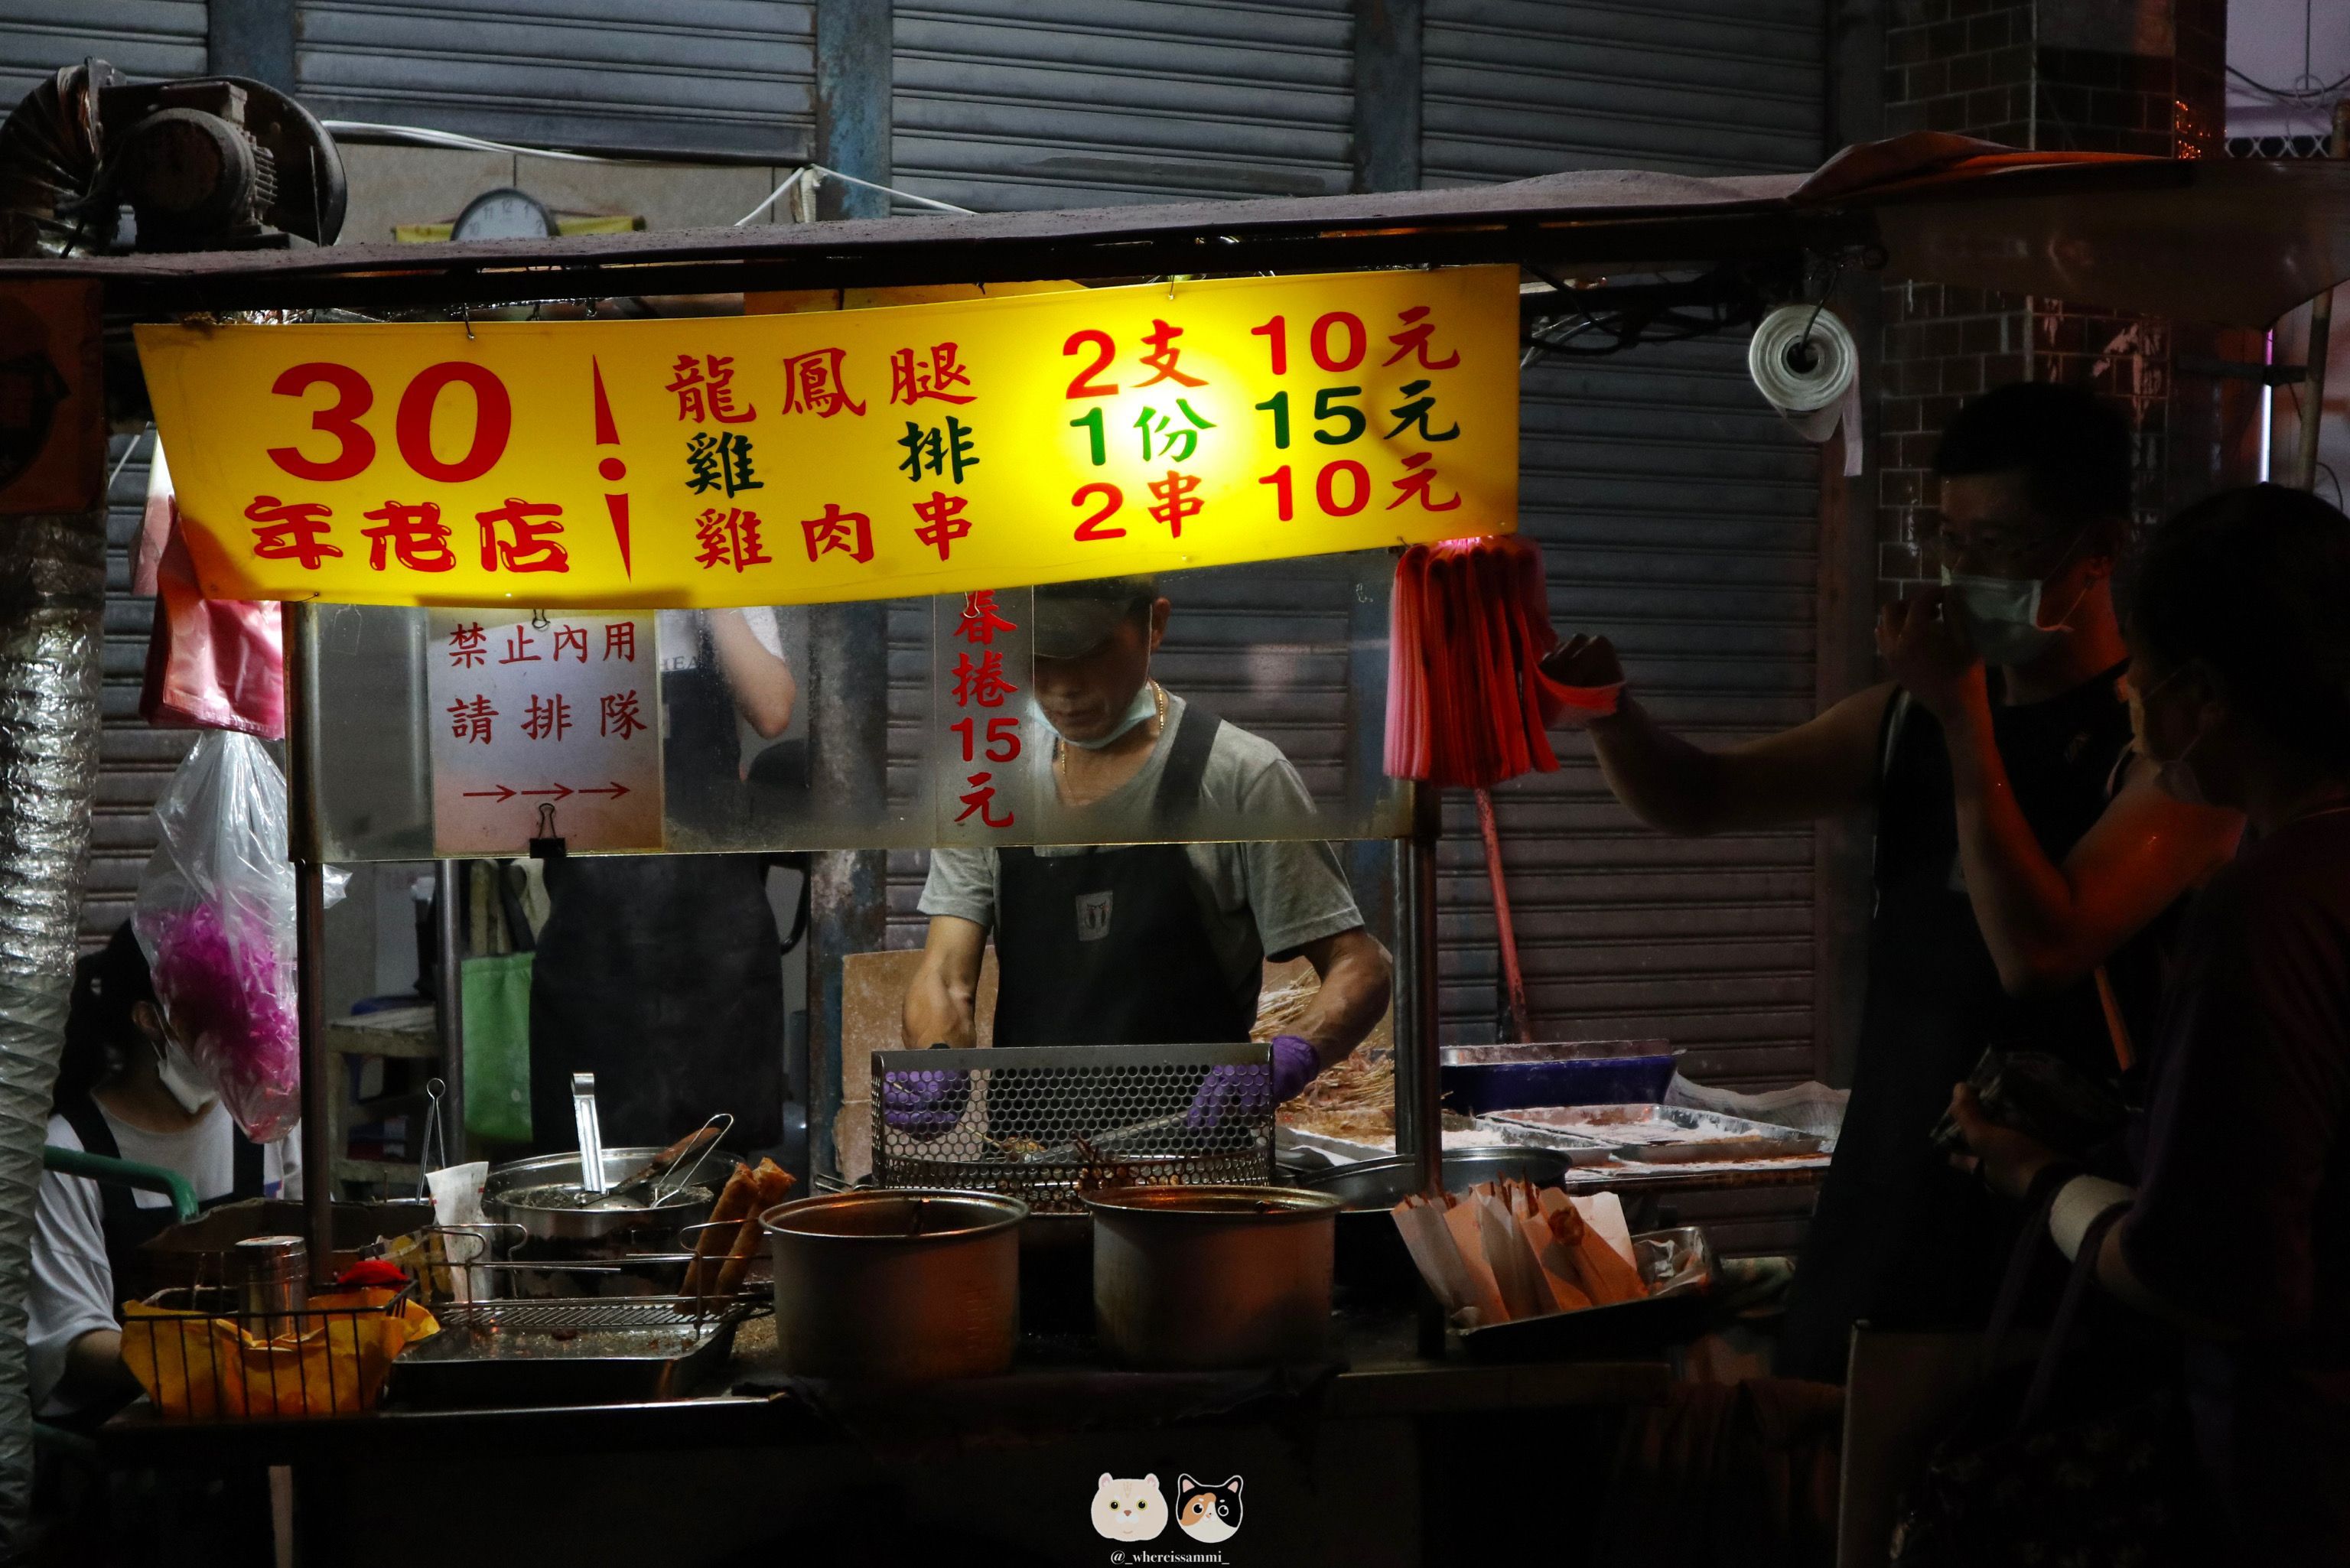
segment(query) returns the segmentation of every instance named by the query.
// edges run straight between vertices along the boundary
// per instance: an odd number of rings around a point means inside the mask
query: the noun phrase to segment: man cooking
[[[2241,826],[2235,814],[2181,804],[2155,788],[2155,768],[2130,753],[2131,723],[2118,680],[2126,662],[2109,583],[2129,526],[2131,435],[2122,419],[2083,391],[2030,382],[1996,389],[1960,409],[1938,444],[1939,520],[1922,552],[1941,583],[1885,608],[1877,640],[1892,676],[1793,730],[1708,753],[1671,734],[1630,700],[1589,727],[1605,778],[1617,797],[1648,825],[1682,835],[1734,832],[1874,809],[1876,834],[1868,985],[1847,1116],[1798,1269],[1776,1366],[1781,1375],[1842,1381],[1851,1324],[1865,1317],[1881,1327],[1979,1326],[2012,1241],[2014,1220],[1948,1168],[1930,1138],[1950,1096],[1988,1046],[2022,1047],[2056,1059],[2075,1080],[2110,1081],[2147,1031],[2161,981],[2158,924],[2186,892],[2229,858]],[[1624,679],[1607,639],[1576,637],[1552,657],[1551,674],[1589,687]]]
[[[920,908],[931,919],[923,960],[904,1003],[902,1028],[909,1047],[974,1043],[974,1002],[984,946],[993,932],[1001,970],[993,1034],[997,1045],[1241,1043],[1252,1037],[1263,960],[1305,956],[1321,979],[1320,991],[1295,1031],[1273,1042],[1273,1098],[1284,1101],[1355,1049],[1388,1006],[1391,967],[1388,951],[1367,933],[1332,847],[1321,840],[1170,844],[1132,843],[1159,830],[1311,815],[1314,808],[1295,771],[1274,745],[1189,704],[1150,678],[1150,663],[1165,635],[1172,606],[1146,576],[1043,587],[1035,591],[1034,695],[1052,734],[1048,744],[1028,747],[1040,800],[1097,841],[1093,846],[934,849]]]

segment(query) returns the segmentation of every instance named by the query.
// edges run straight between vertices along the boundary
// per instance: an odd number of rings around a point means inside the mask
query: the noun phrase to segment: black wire
[[[2339,479],[2330,465],[2320,461],[2315,463],[2315,467],[2324,473],[2335,490],[2337,510],[2345,510],[2343,487]]]
[[[2227,73],[2257,89],[2278,99],[2310,99],[2321,98],[2350,85],[2350,72],[2323,87],[2303,89],[2280,88],[2260,81],[2230,64],[2226,67]]]

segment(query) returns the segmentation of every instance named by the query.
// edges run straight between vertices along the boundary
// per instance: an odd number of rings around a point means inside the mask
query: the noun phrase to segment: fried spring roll
[[[764,1237],[760,1219],[766,1210],[784,1199],[795,1179],[770,1159],[763,1158],[753,1178],[755,1198],[738,1224],[733,1244],[718,1274],[713,1294],[722,1298],[735,1294]]]

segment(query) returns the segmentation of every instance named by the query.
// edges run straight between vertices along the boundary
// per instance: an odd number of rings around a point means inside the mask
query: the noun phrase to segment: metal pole
[[[1413,784],[1411,837],[1395,842],[1398,953],[1394,1028],[1396,1059],[1395,1113],[1398,1155],[1417,1168],[1419,1190],[1439,1199],[1443,1192],[1441,1117],[1439,1098],[1439,997],[1436,850],[1441,826],[1440,793],[1426,784]],[[1419,1291],[1419,1349],[1423,1355],[1440,1356],[1445,1350],[1445,1319],[1441,1304],[1423,1281]]]
[[[1395,1106],[1398,1153],[1419,1171],[1421,1189],[1432,1196],[1441,1191],[1440,1110],[1437,1100],[1438,981],[1435,923],[1435,845],[1441,819],[1438,792],[1425,785],[1413,785],[1413,835],[1395,845],[1399,864],[1395,880],[1401,909],[1397,921],[1398,954],[1394,1033],[1396,1054]]]
[[[462,976],[463,920],[462,862],[452,859],[437,860],[435,872],[438,901],[436,1000],[436,1026],[442,1044],[441,1075],[444,1086],[442,1117],[442,1144],[449,1165],[463,1164],[467,1158],[466,1147]]]
[[[2300,489],[2314,491],[2325,389],[2334,290],[2331,286],[2313,298],[2302,389],[2300,442],[2296,452],[2294,483]],[[2335,161],[2350,157],[2350,99],[2336,104],[2328,156]]]
[[[331,1136],[334,1120],[324,1029],[324,877],[317,815],[316,722],[310,635],[315,626],[315,611],[306,604],[283,605],[283,639],[287,729],[289,854],[296,883],[296,1003],[302,1097],[301,1155],[308,1254],[313,1285],[325,1286],[332,1281],[334,1169],[336,1156]]]

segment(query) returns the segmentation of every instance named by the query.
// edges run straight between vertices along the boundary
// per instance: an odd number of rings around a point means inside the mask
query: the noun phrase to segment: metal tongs
[[[608,1189],[604,1168],[595,1075],[591,1073],[575,1073],[572,1076],[572,1094],[578,1149],[580,1207],[588,1207],[606,1197]]]

